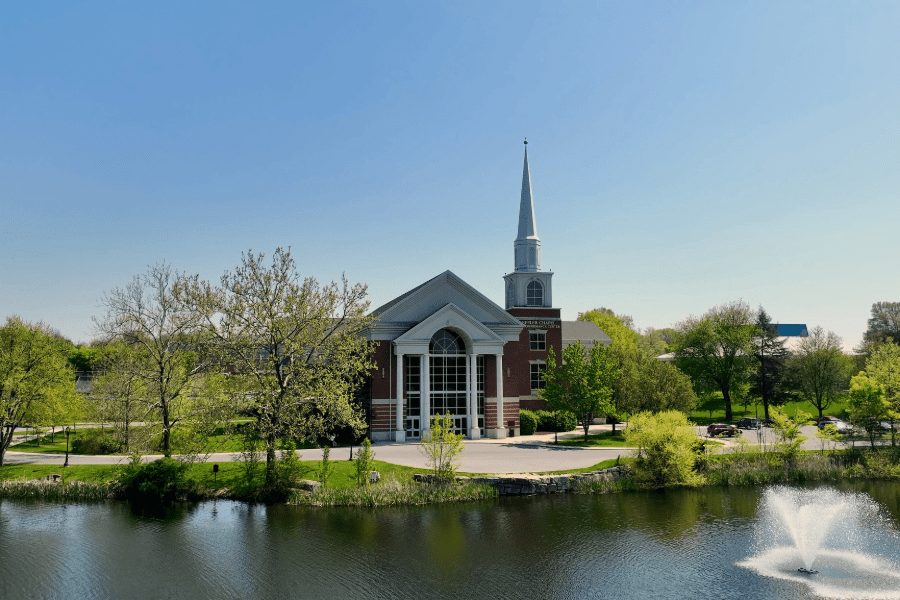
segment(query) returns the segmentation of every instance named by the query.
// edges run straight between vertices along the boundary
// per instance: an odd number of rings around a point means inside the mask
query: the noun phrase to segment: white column
[[[403,415],[403,385],[404,381],[403,364],[403,354],[397,354],[397,387],[396,404],[395,427],[395,441],[401,442],[405,441],[405,431]]]
[[[478,426],[477,413],[477,356],[474,352],[467,357],[467,386],[469,414],[468,416],[469,422],[469,433],[470,439],[480,439],[480,430]]]
[[[430,418],[431,414],[430,393],[430,363],[428,353],[421,355],[421,371],[422,375],[421,384],[421,395],[420,424],[422,437],[428,431],[430,431]]]
[[[495,354],[496,364],[496,382],[497,404],[497,424],[496,437],[501,439],[506,437],[506,428],[503,419],[503,380],[502,353]]]

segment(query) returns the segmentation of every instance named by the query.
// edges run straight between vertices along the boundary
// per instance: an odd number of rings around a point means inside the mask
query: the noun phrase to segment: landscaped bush
[[[573,413],[566,411],[537,411],[536,414],[538,420],[537,431],[563,432],[572,431],[578,427],[577,418]]]
[[[539,421],[536,413],[526,409],[520,409],[520,429],[521,435],[533,435],[537,429]]]
[[[120,481],[122,495],[134,506],[144,509],[150,509],[163,505],[171,504],[176,500],[190,497],[194,491],[195,483],[186,477],[188,465],[169,458],[163,458],[150,463],[140,464],[135,460],[124,468]]]
[[[110,429],[106,430],[91,429],[79,434],[72,442],[71,447],[72,453],[76,454],[95,455],[102,455],[115,454],[121,452],[124,447],[123,443],[114,437],[114,431]]]

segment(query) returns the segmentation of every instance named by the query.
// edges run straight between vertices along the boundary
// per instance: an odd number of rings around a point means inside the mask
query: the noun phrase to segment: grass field
[[[230,423],[231,433],[227,433],[225,427],[218,427],[215,433],[207,438],[203,453],[222,452],[241,452],[243,448],[242,436],[240,432],[240,427],[246,427],[247,423]],[[58,429],[54,435],[47,433],[37,438],[11,446],[9,450],[23,452],[64,454],[66,450],[66,437],[63,431]],[[104,428],[88,428],[80,427],[76,430],[70,432],[69,447],[70,454],[76,455],[85,453],[76,451],[74,444],[77,440],[102,433],[112,435],[112,428],[108,426]],[[176,455],[185,452],[185,446],[180,439],[178,431],[173,436],[173,450]],[[316,448],[315,443],[298,444],[298,449],[309,449]],[[141,427],[133,427],[136,437],[140,437]],[[110,454],[124,456],[129,454],[124,451]],[[152,448],[151,453],[157,453],[161,451],[157,448]]]
[[[690,420],[699,425],[707,425],[712,423],[725,422],[725,413],[721,393],[716,398],[706,403],[691,413]],[[793,418],[797,412],[802,410],[814,418],[818,417],[818,410],[810,403],[806,401],[789,402],[780,407],[789,417]],[[755,405],[751,404],[746,408],[741,404],[733,404],[733,422],[745,417],[764,417],[764,412],[762,404]],[[847,400],[843,399],[830,405],[823,411],[823,415],[830,415],[847,420]]]

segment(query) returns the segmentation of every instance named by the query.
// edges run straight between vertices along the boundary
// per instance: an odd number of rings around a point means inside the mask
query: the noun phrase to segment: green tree
[[[108,341],[124,343],[131,354],[128,360],[112,363],[111,367],[129,369],[114,375],[124,378],[133,377],[140,381],[141,400],[147,407],[144,418],[160,439],[160,449],[167,458],[173,454],[173,434],[177,429],[207,435],[230,416],[230,408],[219,390],[211,389],[209,384],[215,380],[215,366],[206,350],[207,337],[202,328],[202,315],[185,301],[182,292],[195,278],[176,272],[167,263],[149,267],[146,274],[138,275],[123,289],[115,289],[103,298],[102,303],[106,310],[105,315],[95,321],[99,334]]]
[[[881,430],[881,422],[890,419],[894,419],[898,416],[892,409],[891,405],[885,397],[883,386],[869,376],[863,371],[851,378],[848,407],[848,411],[851,419],[855,424],[863,426],[870,440],[871,448],[875,449],[875,441]]]
[[[840,337],[830,331],[826,333],[822,327],[818,326],[810,332],[808,337],[800,339],[796,353],[792,360],[795,369],[801,396],[816,408],[821,418],[825,409],[833,403],[840,395],[841,390],[845,390],[850,375],[851,361],[842,351]]]
[[[786,362],[788,353],[778,335],[778,327],[760,305],[756,318],[757,336],[753,341],[753,356],[755,360],[755,370],[750,371],[750,394],[757,396],[762,400],[765,419],[769,418],[769,404],[782,404],[788,397],[787,368]]]
[[[539,392],[539,396],[546,401],[551,410],[572,412],[577,416],[583,428],[586,441],[593,416],[603,414],[613,414],[615,410],[612,400],[612,387],[619,374],[615,358],[609,348],[595,344],[589,350],[578,341],[563,349],[560,364],[557,363],[555,352],[552,347],[548,350],[547,364],[542,373],[546,382],[545,388]]]
[[[657,357],[670,351],[670,345],[674,339],[677,333],[675,329],[671,328],[656,329],[652,327],[648,327],[638,338],[636,343],[639,350],[651,357]]]
[[[900,415],[900,346],[890,340],[875,347],[866,361],[866,371],[869,377],[882,386],[885,400],[893,411],[887,420],[891,422],[891,438],[892,446],[896,445],[897,430],[896,423],[897,417],[894,415]]]
[[[365,423],[353,400],[353,395],[373,365],[370,358],[372,347],[362,334],[372,320],[367,315],[366,286],[362,284],[349,285],[348,280],[323,286],[313,277],[301,278],[289,250],[277,248],[268,267],[263,254],[245,253],[235,271],[223,274],[220,286],[214,288],[206,282],[194,281],[188,294],[197,311],[204,314],[211,351],[216,352],[223,367],[234,371],[235,392],[256,419],[255,426],[266,447],[266,483],[273,485],[278,442],[296,439],[314,441],[344,427],[351,427],[357,434],[365,429]]]
[[[643,412],[633,416],[624,432],[625,439],[631,445],[637,448],[635,457],[634,474],[636,480],[658,487],[675,484],[693,485],[702,482],[702,477],[693,470],[696,457],[695,449],[699,439],[695,429],[688,421],[685,415],[678,411],[671,410],[658,413]]]
[[[49,422],[70,409],[79,400],[74,388],[74,375],[67,358],[71,345],[43,323],[28,323],[15,316],[7,318],[6,324],[0,328],[0,467],[12,441],[15,429],[35,420]]]
[[[771,413],[773,422],[772,426],[778,436],[778,441],[776,445],[786,461],[791,461],[795,460],[802,444],[807,438],[801,434],[800,426],[807,424],[810,420],[810,415],[802,411],[797,411],[793,419],[788,418],[785,412],[776,407],[772,407]]]
[[[363,440],[356,459],[356,477],[357,485],[361,487],[369,485],[373,462],[375,457],[375,453],[372,449],[371,442],[367,436]]]
[[[629,320],[632,318],[626,315],[618,316],[614,314],[612,310],[604,308],[590,310],[578,316],[578,320],[592,322],[607,334],[612,340],[611,345],[616,347],[625,348],[636,348],[639,335],[632,329],[623,323],[623,317]]]
[[[93,371],[97,362],[100,357],[100,353],[96,348],[83,346],[79,346],[71,350],[67,358],[75,371],[89,372]]]
[[[147,401],[148,395],[143,374],[143,366],[138,353],[133,351],[128,345],[120,341],[115,341],[104,346],[95,364],[92,389],[89,399],[94,418],[102,423],[107,422],[112,423],[119,439],[126,452],[130,453],[139,449],[147,451],[147,435],[141,435],[139,440],[135,440],[134,430],[131,426],[132,422],[146,422],[151,419],[152,404]],[[136,430],[147,434],[147,427]]]
[[[815,433],[816,437],[820,439],[821,443],[821,451],[824,456],[826,446],[829,442],[834,446],[842,440],[844,436],[839,433],[835,425],[831,424],[827,424],[821,428],[817,428]]]
[[[896,344],[900,344],[900,302],[874,302],[871,308],[871,316],[868,321],[868,326],[861,343],[857,349],[861,354],[868,355],[877,347],[886,342],[891,341]]]
[[[699,318],[691,316],[678,324],[678,334],[673,343],[677,366],[691,378],[698,393],[713,387],[721,391],[725,408],[725,420],[733,420],[732,391],[746,381],[751,368],[750,356],[753,350],[753,342],[756,332],[752,311],[744,301],[735,301],[711,308]]]
[[[697,398],[689,378],[670,362],[664,362],[638,349],[632,350],[612,347],[611,352],[615,358],[620,372],[613,385],[613,404],[617,413],[659,412],[667,410],[676,410],[687,413],[697,405]]]
[[[426,458],[433,473],[438,479],[446,482],[452,480],[458,466],[459,457],[465,446],[463,442],[464,436],[454,432],[453,415],[447,414],[443,415],[431,415],[430,430],[423,434],[420,444],[420,450]]]

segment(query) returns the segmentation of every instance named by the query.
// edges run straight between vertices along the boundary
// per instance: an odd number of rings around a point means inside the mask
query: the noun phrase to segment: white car
[[[820,430],[824,429],[827,425],[832,425],[836,428],[837,432],[842,434],[851,432],[852,428],[848,423],[839,420],[835,421],[823,420],[817,425]]]

